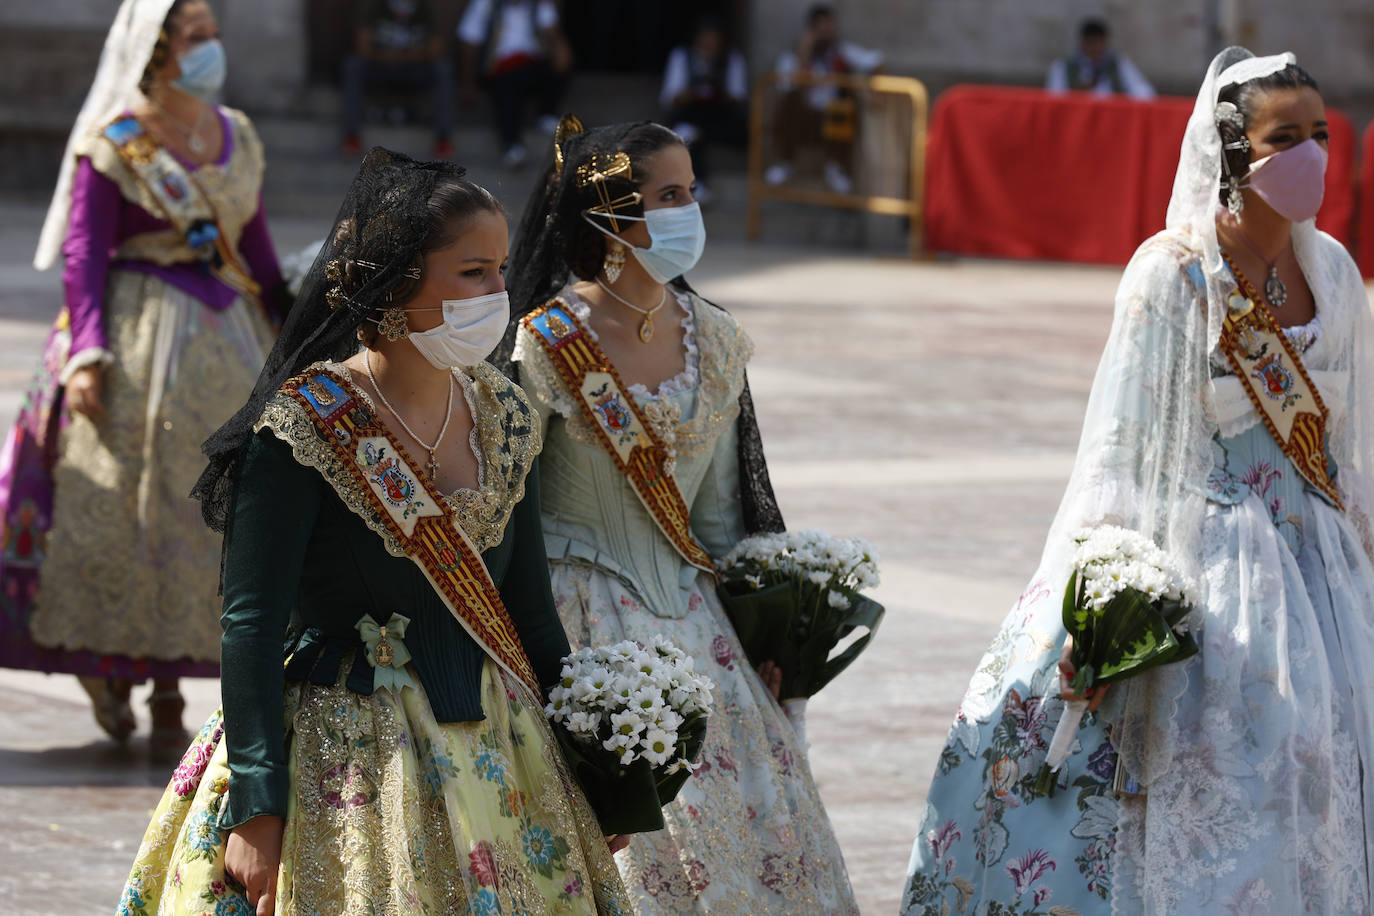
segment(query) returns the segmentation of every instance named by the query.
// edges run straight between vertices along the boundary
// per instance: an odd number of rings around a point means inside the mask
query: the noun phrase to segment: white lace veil
[[[1113,325],[1090,395],[1074,470],[1048,539],[1039,569],[1052,580],[1067,581],[1076,529],[1106,521],[1146,533],[1172,555],[1189,576],[1199,581],[1207,477],[1213,465],[1213,437],[1217,431],[1211,358],[1223,323],[1226,297],[1235,287],[1220,253],[1215,224],[1222,175],[1221,140],[1214,117],[1221,89],[1280,71],[1295,60],[1291,54],[1257,58],[1242,48],[1227,48],[1211,62],[1187,127],[1164,231],[1143,244],[1127,266],[1117,292]],[[1318,304],[1323,330],[1335,353],[1327,362],[1335,390],[1322,392],[1332,413],[1328,441],[1348,515],[1370,549],[1368,466],[1374,459],[1374,383],[1367,298],[1357,270],[1342,246],[1307,222],[1293,225],[1294,250]],[[1147,785],[1170,764],[1172,704],[1183,687],[1178,665],[1158,668],[1110,695],[1104,714],[1126,720],[1114,737],[1130,772]]]
[[[79,141],[102,126],[132,104],[139,95],[138,83],[150,59],[163,23],[174,0],[123,0],[107,35],[94,80],[75,122],[65,148],[55,191],[43,225],[34,259],[34,267],[44,271],[55,263],[68,227],[72,187],[76,166],[75,149]]]

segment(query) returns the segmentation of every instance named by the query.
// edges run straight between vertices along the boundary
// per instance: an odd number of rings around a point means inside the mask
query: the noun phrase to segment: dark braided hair
[[[1217,123],[1222,142],[1223,170],[1219,198],[1223,206],[1227,201],[1228,188],[1227,183],[1230,176],[1242,181],[1248,175],[1251,158],[1248,143],[1228,150],[1227,145],[1241,143],[1246,137],[1245,129],[1250,125],[1257,97],[1267,92],[1308,88],[1321,92],[1317,82],[1306,70],[1295,64],[1288,64],[1285,68],[1268,75],[1225,87],[1218,95],[1217,104],[1232,103],[1240,113],[1245,126],[1224,121]]]
[[[427,230],[405,264],[395,265],[396,239],[403,236],[395,221],[414,219],[417,214],[398,207],[394,214],[383,213],[374,216],[359,234],[354,219],[343,219],[336,228],[333,241],[335,256],[326,267],[328,279],[335,284],[325,295],[335,308],[354,297],[375,278],[382,265],[393,264],[392,278],[358,326],[361,339],[370,345],[374,341],[382,312],[393,304],[405,304],[414,298],[424,283],[426,255],[451,245],[465,228],[469,219],[484,212],[505,216],[505,209],[488,190],[461,176],[444,176],[437,179],[425,203],[421,220]]]

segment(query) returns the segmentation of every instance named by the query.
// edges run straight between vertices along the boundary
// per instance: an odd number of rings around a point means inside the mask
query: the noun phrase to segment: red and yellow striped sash
[[[668,448],[624,386],[613,363],[561,299],[555,299],[524,317],[523,324],[544,350],[609,455],[666,538],[689,564],[714,574],[711,558],[690,531],[690,511],[666,464],[671,459]]]
[[[1226,316],[1218,344],[1267,429],[1301,476],[1343,510],[1343,505],[1329,471],[1326,450],[1326,424],[1330,414],[1298,354],[1269,309],[1245,278],[1232,268],[1240,289],[1228,296]]]

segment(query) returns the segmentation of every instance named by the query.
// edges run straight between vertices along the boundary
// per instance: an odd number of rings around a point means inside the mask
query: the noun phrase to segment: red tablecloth
[[[1374,278],[1374,122],[1371,122],[1364,133],[1362,147],[1362,163],[1358,182],[1359,198],[1355,236],[1358,247],[1358,262],[1365,278]]]
[[[1143,240],[1163,228],[1185,127],[1193,105],[1192,100],[1165,98],[1147,102],[1079,94],[1053,95],[1039,90],[980,86],[955,86],[937,98],[927,154],[925,221],[926,244],[931,250],[974,255],[1124,264]],[[1355,202],[1353,195],[1355,139],[1352,123],[1340,112],[1328,108],[1331,134],[1326,196],[1317,224],[1344,242],[1350,240]]]

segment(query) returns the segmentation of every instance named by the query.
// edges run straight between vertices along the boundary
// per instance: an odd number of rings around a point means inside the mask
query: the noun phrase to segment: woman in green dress
[[[502,336],[509,310],[503,285],[508,228],[498,203],[450,164],[415,162],[379,149],[368,155],[249,403],[206,444],[212,460],[196,489],[209,524],[226,529],[223,578],[223,714],[212,717],[188,751],[152,819],[120,905],[119,913],[626,913],[629,908],[606,841],[557,749],[541,706],[569,648],[554,607],[545,564],[534,459],[540,449],[540,428],[522,392],[483,360]]]

